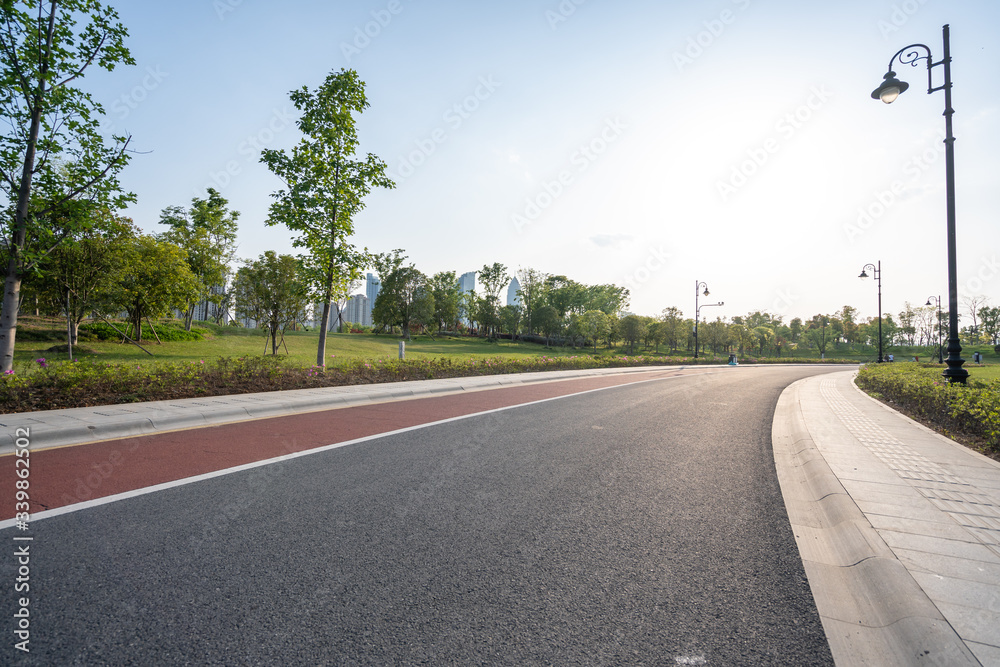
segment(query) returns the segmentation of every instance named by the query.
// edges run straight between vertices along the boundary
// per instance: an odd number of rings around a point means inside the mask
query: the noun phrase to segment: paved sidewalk
[[[1000,464],[939,435],[865,395],[853,383],[853,371],[811,377],[791,385],[779,399],[772,431],[777,470],[795,537],[837,665],[1000,665]]]

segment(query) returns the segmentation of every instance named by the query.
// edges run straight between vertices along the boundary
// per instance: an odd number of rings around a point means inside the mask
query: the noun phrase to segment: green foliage
[[[290,93],[291,101],[302,114],[296,125],[304,137],[290,152],[279,149],[264,149],[260,160],[285,183],[285,188],[272,193],[273,200],[266,225],[282,224],[297,233],[292,245],[308,249],[308,255],[302,259],[308,279],[324,303],[329,304],[337,297],[338,286],[343,287],[359,277],[361,269],[368,260],[367,252],[360,252],[346,240],[354,233],[354,218],[364,207],[364,199],[374,187],[393,188],[395,183],[385,175],[386,164],[371,152],[362,159],[354,159],[359,146],[355,116],[368,108],[365,85],[355,71],[343,69],[329,75],[315,92],[303,87]],[[317,353],[317,365],[324,366],[329,310],[324,308]]]
[[[89,225],[87,216],[61,214],[79,201],[117,211],[135,196],[121,193],[117,175],[129,160],[127,137],[113,137],[114,146],[106,146],[99,119],[105,111],[76,83],[92,64],[111,72],[118,64],[135,64],[123,41],[127,34],[114,10],[94,0],[63,0],[59,2],[4,2],[0,4],[0,112],[4,129],[0,135],[0,186],[7,202],[0,233],[7,241],[1,257],[6,267],[3,308],[0,312],[0,370],[9,370],[13,363],[21,282],[28,273],[43,266],[51,251]]]
[[[861,368],[856,381],[859,387],[870,393],[877,393],[887,401],[897,404],[906,411],[931,421],[949,431],[973,435],[982,439],[993,452],[1000,453],[1000,379],[981,380],[971,377],[966,385],[946,383],[942,377],[940,367],[910,363],[869,364]]]

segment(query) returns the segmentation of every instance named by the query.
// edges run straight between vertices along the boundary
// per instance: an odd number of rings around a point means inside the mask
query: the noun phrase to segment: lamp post
[[[951,96],[952,83],[949,27],[946,23],[943,27],[943,58],[935,63],[929,47],[923,44],[912,44],[896,52],[890,60],[887,73],[881,85],[872,92],[871,96],[888,104],[894,101],[910,85],[897,79],[892,69],[893,64],[898,58],[900,64],[916,67],[920,61],[926,61],[929,94],[943,89],[945,97],[945,107],[944,112],[946,129],[945,144],[946,172],[947,247],[948,257],[949,330],[947,368],[942,372],[947,381],[965,383],[969,372],[962,367],[961,347],[959,338],[955,217],[954,138],[952,128],[953,111]],[[943,67],[943,85],[933,86],[932,71],[937,66]]]
[[[698,358],[699,354],[698,347],[698,325],[700,317],[700,308],[708,306],[721,306],[725,304],[721,302],[713,304],[705,304],[698,306],[699,292],[702,288],[704,291],[700,293],[705,296],[709,296],[709,291],[705,282],[700,282],[696,281],[695,298],[696,308],[696,312],[694,328],[694,344],[695,350],[694,357]]]
[[[878,296],[878,363],[884,362],[883,351],[882,320],[881,297],[882,286],[881,279],[882,274],[881,271],[880,260],[877,265],[871,264],[865,264],[859,278],[865,279],[869,277],[865,269],[872,268],[873,272],[873,276],[877,282]]]
[[[929,296],[924,306],[932,306],[932,299],[936,303],[938,314],[937,318],[938,322],[938,349],[939,363],[943,363],[943,351],[941,343],[941,296]]]

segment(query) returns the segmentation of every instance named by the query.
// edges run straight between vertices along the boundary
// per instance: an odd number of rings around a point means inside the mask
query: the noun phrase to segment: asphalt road
[[[770,446],[771,419],[776,399],[785,385],[821,369],[776,367],[729,369],[626,386],[461,419],[47,519],[37,524],[31,549],[32,653],[28,656],[0,646],[0,664],[482,664],[817,665],[833,663],[784,510]],[[11,559],[3,559],[2,579],[11,583],[17,575]],[[10,619],[15,595],[10,591],[0,603]],[[12,530],[0,534],[11,545]]]

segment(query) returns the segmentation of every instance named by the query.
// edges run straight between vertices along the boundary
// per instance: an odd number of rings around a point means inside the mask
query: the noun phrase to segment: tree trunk
[[[21,280],[17,273],[14,259],[12,258],[8,267],[3,300],[0,312],[0,370],[8,371],[13,369],[14,353]]]
[[[329,325],[330,317],[331,305],[329,301],[324,303],[320,324],[319,338],[316,364],[321,367],[325,367],[325,355],[327,335],[327,329]]]

